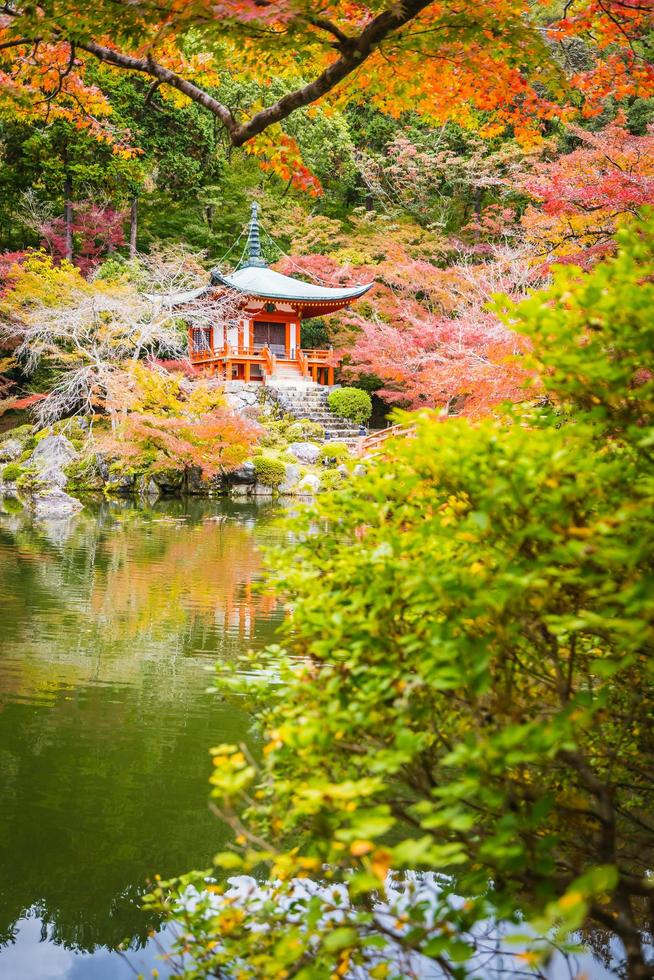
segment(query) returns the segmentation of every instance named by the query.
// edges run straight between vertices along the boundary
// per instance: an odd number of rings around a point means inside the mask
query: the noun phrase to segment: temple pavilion
[[[229,380],[293,383],[299,382],[333,385],[336,361],[331,350],[302,348],[301,325],[303,319],[331,313],[347,306],[370,290],[372,283],[342,289],[316,285],[278,273],[270,268],[262,256],[257,203],[252,204],[246,251],[247,257],[232,274],[224,275],[215,270],[211,273],[211,287],[232,289],[241,296],[240,314],[231,321],[217,326],[190,326],[189,331],[189,356],[192,363],[210,374]]]

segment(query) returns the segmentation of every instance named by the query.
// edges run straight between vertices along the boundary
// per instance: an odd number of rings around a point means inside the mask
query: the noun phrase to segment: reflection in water
[[[71,522],[33,523],[20,514],[0,513],[0,943],[16,938],[18,920],[33,916],[18,929],[18,943],[0,954],[0,975],[22,975],[11,966],[20,952],[25,975],[41,980],[42,950],[35,936],[74,951],[98,952],[92,957],[75,956],[52,975],[69,978],[106,975],[118,976],[120,962],[105,951],[126,939],[135,947],[143,943],[153,922],[139,907],[150,874],[171,875],[208,864],[221,845],[222,828],[208,810],[209,746],[217,741],[236,741],[248,735],[248,718],[206,693],[211,665],[219,658],[232,659],[246,647],[270,642],[279,614],[252,586],[261,571],[257,543],[273,536],[272,509],[203,501],[173,501],[145,507],[123,502],[88,507]]]

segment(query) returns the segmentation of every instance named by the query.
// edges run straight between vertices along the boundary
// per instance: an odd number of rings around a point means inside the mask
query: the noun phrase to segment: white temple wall
[[[233,347],[237,347],[239,339],[239,322],[236,321],[229,324],[227,330],[227,342]],[[215,339],[222,345],[222,326],[215,328],[216,332],[221,335]]]

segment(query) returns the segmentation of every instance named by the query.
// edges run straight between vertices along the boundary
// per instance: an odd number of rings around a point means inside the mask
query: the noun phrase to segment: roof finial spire
[[[248,241],[248,261],[244,264],[249,267],[266,267],[266,262],[262,257],[259,231],[258,210],[258,206],[257,202],[253,202],[251,208],[251,217],[249,226]]]

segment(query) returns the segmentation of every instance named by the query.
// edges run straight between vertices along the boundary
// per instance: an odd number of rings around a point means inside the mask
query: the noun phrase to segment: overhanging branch
[[[349,38],[329,25],[330,31],[335,37],[340,56],[310,83],[284,96],[272,105],[258,112],[246,122],[238,123],[231,110],[201,88],[150,58],[140,58],[91,41],[78,41],[76,46],[104,62],[115,67],[148,75],[159,82],[175,88],[194,102],[202,106],[218,118],[226,130],[233,146],[241,146],[274,124],[284,120],[296,110],[316,102],[362,65],[386,38],[409,22],[431,4],[432,0],[406,0],[403,4],[383,12],[373,19],[358,36]],[[327,30],[327,22],[314,25]]]

